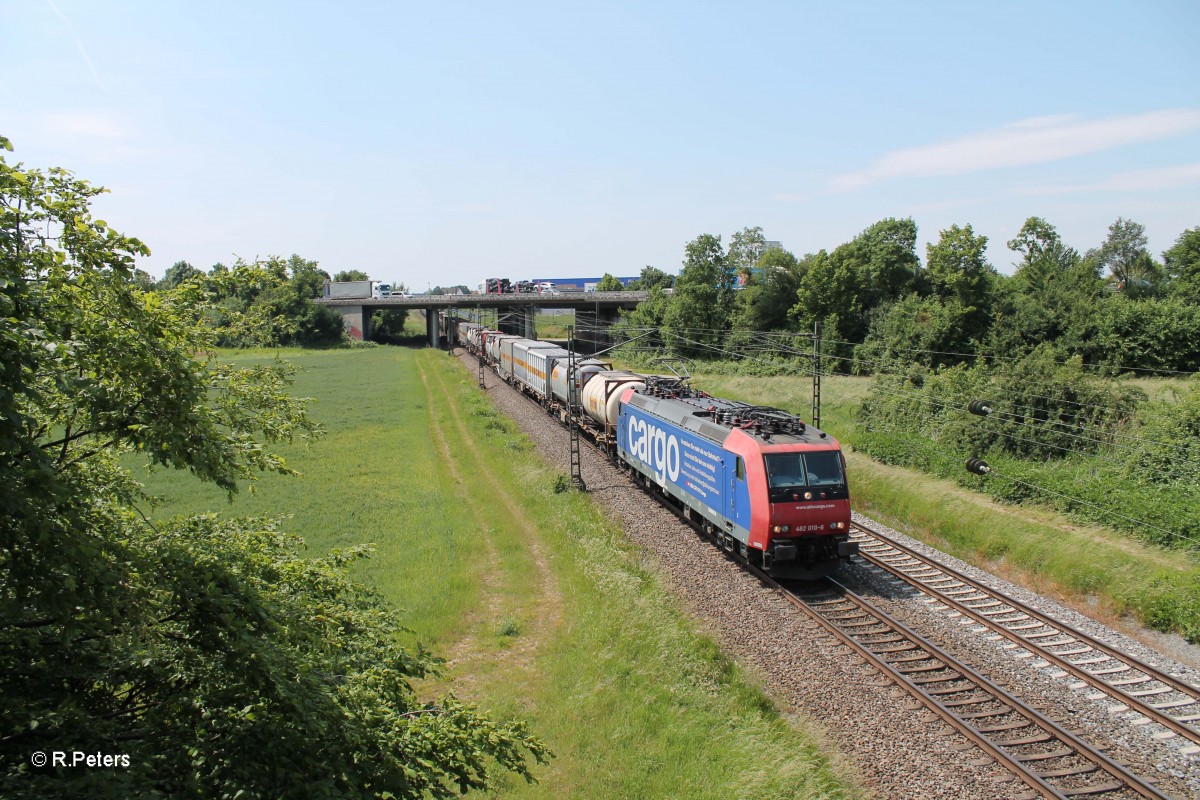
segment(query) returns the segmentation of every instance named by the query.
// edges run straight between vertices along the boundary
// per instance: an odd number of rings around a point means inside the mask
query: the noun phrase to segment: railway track
[[[912,586],[953,612],[982,625],[976,631],[1007,639],[1013,645],[1014,657],[1028,659],[1037,667],[1050,670],[1053,678],[1075,677],[1074,689],[1092,688],[1091,700],[1111,699],[1115,704],[1108,709],[1115,715],[1124,715],[1131,726],[1156,724],[1162,728],[1152,735],[1162,740],[1181,737],[1183,755],[1200,755],[1200,689],[1150,664],[1145,663],[922,554],[870,528],[854,522],[851,535],[860,545],[860,558]]]
[[[1027,798],[1167,798],[1162,792],[1063,727],[940,649],[933,643],[830,578],[813,588],[783,587],[760,572],[759,578],[778,588],[790,602],[818,621],[832,636],[849,647],[933,712],[937,717],[1030,787]]]

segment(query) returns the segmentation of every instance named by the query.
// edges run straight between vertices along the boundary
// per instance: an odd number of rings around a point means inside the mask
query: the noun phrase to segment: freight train
[[[681,515],[710,535],[722,547],[777,578],[813,579],[829,573],[858,550],[849,537],[851,512],[845,462],[838,441],[783,410],[713,397],[689,386],[685,378],[617,370],[603,359],[575,356],[554,344],[503,333],[469,321],[451,320],[452,340],[485,361],[504,380],[536,401],[563,424],[573,420],[582,432],[646,489],[665,497]]]

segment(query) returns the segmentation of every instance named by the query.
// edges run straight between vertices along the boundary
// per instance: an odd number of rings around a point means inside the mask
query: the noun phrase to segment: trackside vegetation
[[[796,722],[783,719],[748,678],[676,607],[676,601],[621,533],[563,474],[541,461],[526,438],[477,388],[475,375],[436,350],[375,347],[350,351],[283,351],[300,368],[295,391],[310,396],[327,433],[315,447],[285,449],[288,462],[304,474],[295,480],[265,476],[252,495],[238,494],[229,513],[239,515],[286,509],[292,514],[284,526],[307,541],[313,555],[369,541],[373,556],[351,568],[355,578],[374,587],[427,648],[445,658],[444,670],[417,685],[420,696],[434,698],[448,691],[492,709],[502,719],[521,718],[554,755],[549,764],[531,768],[538,783],[528,784],[518,775],[502,779],[498,793],[505,797],[652,798],[837,798],[861,795]],[[169,498],[157,512],[167,516],[225,505],[224,495],[163,470],[148,477],[148,488]],[[223,354],[234,365],[273,358],[267,350]]]

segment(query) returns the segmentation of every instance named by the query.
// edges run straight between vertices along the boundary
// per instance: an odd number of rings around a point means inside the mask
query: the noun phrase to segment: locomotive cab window
[[[765,456],[769,487],[773,489],[800,487],[807,484],[804,462],[804,455],[800,453],[783,453],[779,454],[769,454]]]
[[[736,476],[738,480],[745,481],[745,465],[742,457],[738,456],[736,459]]]
[[[812,486],[837,486],[844,483],[840,453],[827,451],[825,452],[813,452],[805,454],[808,484]]]
[[[843,496],[845,481],[840,454],[834,451],[802,453],[775,453],[765,455],[765,463],[768,480],[768,488],[774,503],[789,498],[796,490],[806,488],[817,488],[823,491],[834,491],[833,497]]]

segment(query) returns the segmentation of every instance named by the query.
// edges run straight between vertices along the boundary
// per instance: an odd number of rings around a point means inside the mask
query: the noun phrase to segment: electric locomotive
[[[647,376],[645,388],[630,388],[621,393],[616,435],[618,458],[676,502],[692,521],[700,524],[725,547],[779,578],[813,579],[829,573],[839,561],[857,553],[858,545],[848,539],[851,515],[844,459],[838,441],[783,410],[720,399],[691,389],[678,380]]]

